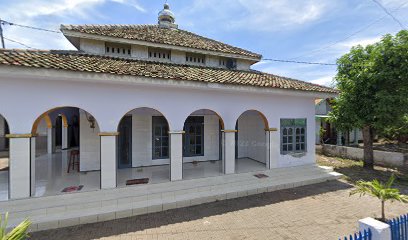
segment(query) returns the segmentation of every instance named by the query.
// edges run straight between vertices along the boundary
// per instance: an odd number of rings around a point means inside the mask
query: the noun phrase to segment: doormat
[[[66,193],[70,192],[74,192],[79,191],[85,186],[81,185],[78,185],[80,186],[73,186],[67,187],[62,190],[62,192]]]
[[[5,167],[1,169],[0,168],[0,172],[3,171],[8,171],[9,169],[9,167]]]
[[[270,177],[264,174],[255,174],[254,176],[261,179],[263,178],[267,178]]]
[[[126,181],[126,185],[132,185],[143,184],[147,184],[149,182],[149,178],[142,178],[138,179],[134,179],[128,180]]]

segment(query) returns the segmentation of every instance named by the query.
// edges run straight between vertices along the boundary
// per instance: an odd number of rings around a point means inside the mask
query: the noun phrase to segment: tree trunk
[[[373,137],[372,130],[371,126],[367,125],[363,127],[363,132],[364,152],[364,168],[371,169],[373,169],[374,162],[373,155]]]
[[[385,202],[383,201],[381,201],[382,213],[382,221],[386,222],[385,221],[386,219],[385,218]]]

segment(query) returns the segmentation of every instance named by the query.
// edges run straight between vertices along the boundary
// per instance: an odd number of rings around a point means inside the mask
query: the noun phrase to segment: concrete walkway
[[[332,181],[297,188],[264,193],[245,197],[226,200],[178,209],[104,222],[88,224],[79,226],[33,233],[31,238],[44,240],[51,239],[79,239],[83,240],[94,239],[124,240],[143,239],[271,239],[275,240],[286,239],[320,239],[324,240],[335,239],[355,231],[358,219],[370,216],[379,216],[379,202],[375,199],[368,197],[360,198],[356,196],[349,197],[349,192],[352,186],[339,181]],[[391,203],[386,206],[389,217],[407,213],[407,206],[399,203]]]

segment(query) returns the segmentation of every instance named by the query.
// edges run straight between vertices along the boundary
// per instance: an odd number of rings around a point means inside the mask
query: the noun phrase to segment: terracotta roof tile
[[[121,75],[142,76],[146,77],[193,81],[213,83],[228,84],[273,88],[307,91],[330,93],[337,93],[338,91],[334,89],[306,82],[252,70],[248,71],[231,70],[214,68],[183,65],[128,59],[86,54],[78,51],[56,51],[16,50],[4,49],[0,51],[0,65],[19,66],[37,68],[59,69],[64,70],[103,73]]]
[[[198,35],[184,30],[178,29],[162,28],[157,25],[61,25],[61,29],[62,31],[66,30],[90,34],[135,40],[178,46],[198,49],[240,55],[260,59],[262,56],[258,54],[214,40],[204,37]]]

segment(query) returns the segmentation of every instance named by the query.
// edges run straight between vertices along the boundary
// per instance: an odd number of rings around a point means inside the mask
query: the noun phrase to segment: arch
[[[117,121],[117,130],[119,126],[124,117],[131,112],[135,110],[142,109],[148,109],[153,110],[161,114],[166,120],[168,124],[170,129],[171,129],[171,122],[170,122],[168,117],[164,114],[162,110],[155,107],[144,106],[141,106],[130,109],[123,114],[121,116],[119,121]]]
[[[64,115],[66,114],[60,114],[62,118],[63,123],[63,127],[66,127],[64,128],[68,127],[68,121],[66,116]]]
[[[223,131],[225,128],[224,120],[219,113],[213,110],[206,108],[201,108],[203,109],[199,109],[192,112],[185,118],[184,122],[185,124],[185,122],[189,116],[190,116],[197,112],[202,111],[209,111],[213,113],[218,116],[219,120],[220,120],[221,128]]]
[[[148,179],[149,183],[154,183],[170,181],[170,136],[169,132],[170,128],[169,122],[165,115],[160,111],[154,108],[148,107],[138,107],[130,110],[122,116],[117,126],[117,132],[119,132],[117,139],[117,186],[127,186],[127,181],[137,178],[141,178]]]
[[[32,126],[31,134],[35,135],[37,133],[38,127],[43,117],[46,122],[47,126],[47,128],[52,128],[52,122],[50,117],[49,116],[50,113],[59,109],[68,108],[75,108],[80,109],[88,113],[92,116],[94,116],[95,115],[86,110],[79,107],[73,106],[63,106],[59,107],[55,107],[48,110],[41,114],[34,122]],[[63,114],[61,112],[62,120],[63,118],[64,127],[66,127],[68,126],[68,122],[67,117]],[[97,123],[98,122],[95,118],[95,122]]]
[[[262,119],[264,123],[265,129],[269,129],[269,125],[268,121],[266,117],[261,111],[254,109],[250,109],[245,111],[241,114],[240,114],[236,120],[237,122],[238,120],[238,119],[246,113],[249,112],[254,111],[252,112],[257,112]]]

